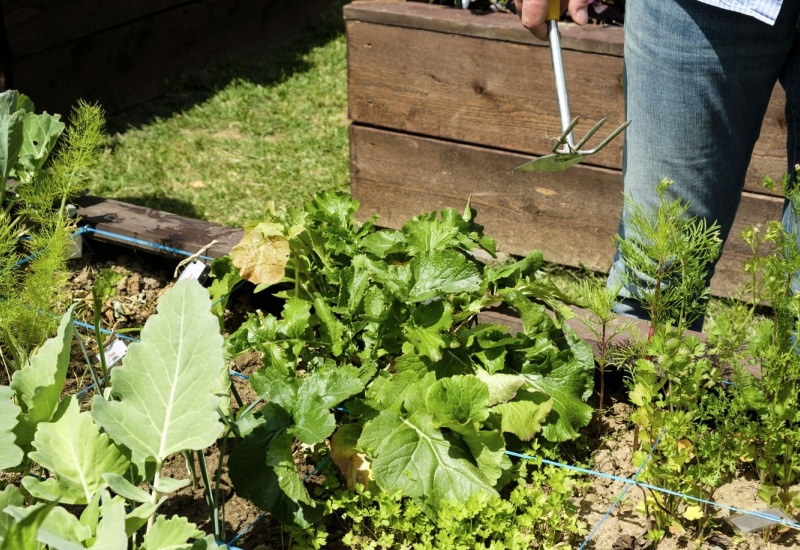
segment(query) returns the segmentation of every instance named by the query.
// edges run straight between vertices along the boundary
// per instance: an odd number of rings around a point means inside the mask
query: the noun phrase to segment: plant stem
[[[161,475],[161,471],[163,462],[157,459],[153,482],[151,486],[151,498],[150,500],[153,505],[157,505],[158,499],[158,493],[155,488],[155,487],[159,485]],[[149,533],[151,529],[155,522],[156,513],[153,513],[148,519],[146,533]]]
[[[217,503],[215,499],[215,492],[212,492],[210,480],[208,473],[207,463],[204,455],[202,451],[196,451],[197,460],[200,470],[204,485],[204,491],[205,499],[207,503],[214,536],[218,540],[222,540],[220,531],[219,518]]]
[[[109,375],[105,355],[102,335],[100,323],[101,322],[100,307],[100,301],[96,286],[92,286],[93,311],[93,315],[95,335],[97,340],[98,350],[101,368],[105,382],[108,384],[109,380]]]

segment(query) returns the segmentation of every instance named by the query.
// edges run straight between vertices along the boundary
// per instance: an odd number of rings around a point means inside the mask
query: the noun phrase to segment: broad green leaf
[[[402,230],[406,236],[408,253],[413,254],[437,251],[452,248],[458,241],[454,239],[459,233],[459,227],[453,223],[454,219],[440,221],[435,211],[415,217],[404,224]]]
[[[5,534],[8,530],[15,522],[13,517],[2,512],[7,508],[14,506],[19,507],[24,505],[24,498],[17,487],[13,485],[7,485],[0,493],[0,539],[4,538]]]
[[[311,315],[309,302],[295,297],[291,297],[285,302],[282,313],[282,318],[278,323],[278,329],[281,334],[290,339],[298,339],[303,338],[309,326],[309,322]]]
[[[103,475],[103,477],[109,487],[116,493],[133,502],[142,503],[150,502],[150,494],[142,489],[133,484],[120,474],[114,473],[108,473]]]
[[[71,351],[70,344],[72,336],[72,307],[62,317],[56,336],[47,340],[43,346],[30,358],[30,363],[14,374],[10,386],[16,393],[18,403],[22,410],[16,430],[17,444],[24,448],[32,442],[37,425],[41,422],[47,422],[51,420],[59,404],[59,398],[64,386]]]
[[[241,241],[231,249],[232,262],[240,271],[241,277],[257,285],[271,285],[277,283],[284,277],[285,269],[291,254],[289,240],[282,233],[282,225],[267,222],[261,222],[254,229],[246,231]]]
[[[141,550],[191,550],[192,544],[186,542],[190,539],[195,539],[203,537],[204,533],[198,529],[196,525],[190,522],[185,518],[176,515],[169,519],[164,516],[158,515],[152,527],[144,537],[143,545]]]
[[[505,442],[502,435],[499,431],[477,430],[473,425],[461,432],[463,438],[475,460],[481,472],[491,484],[495,485],[505,469],[510,463],[505,453]]]
[[[162,478],[159,479],[158,484],[153,486],[153,489],[159,493],[171,493],[188,486],[192,482],[188,479]]]
[[[12,468],[20,464],[24,456],[23,450],[16,443],[16,438],[14,431],[17,425],[17,418],[21,411],[20,407],[14,404],[12,400],[16,393],[9,386],[0,386],[0,470]]]
[[[538,401],[533,399],[517,400],[499,404],[492,408],[493,412],[501,415],[501,431],[512,433],[524,441],[530,441],[542,428],[542,424],[547,418],[553,407],[553,399],[545,399]]]
[[[536,364],[529,364],[523,370],[522,374],[525,378],[523,389],[532,392],[538,392],[553,400],[553,408],[543,428],[543,434],[548,440],[556,442],[569,440],[578,437],[578,429],[587,425],[592,420],[593,408],[584,402],[592,393],[594,363],[590,348],[570,329],[565,326],[564,335],[571,346],[570,350],[559,353],[553,363],[540,370]]]
[[[352,217],[358,209],[359,203],[352,198],[350,194],[339,191],[329,191],[316,196],[313,200],[306,204],[306,208],[312,219],[321,221],[341,227],[348,227]]]
[[[220,399],[215,393],[220,370],[226,367],[222,353],[222,341],[216,318],[210,312],[210,299],[206,290],[195,280],[179,281],[163,295],[156,314],[149,318],[141,333],[141,341],[131,345],[122,366],[114,370],[111,395],[114,400],[107,401],[101,396],[94,396],[92,413],[96,421],[118,442],[145,457],[154,457],[160,464],[168,455],[185,450],[201,450],[213,443],[223,429],[216,410]]]
[[[39,530],[38,537],[40,541],[45,542],[48,537],[58,537],[58,539],[78,545],[78,548],[84,548],[83,542],[92,537],[93,533],[91,528],[82,524],[79,519],[62,507],[56,505],[46,517]]]
[[[297,396],[297,389],[299,381],[295,378],[293,374],[287,375],[280,372],[275,368],[265,367],[257,370],[250,377],[250,384],[254,391],[259,395],[264,397],[266,401],[279,405],[287,411],[291,411],[296,400]]]
[[[331,352],[335,358],[340,356],[343,350],[344,340],[346,329],[342,323],[336,316],[328,304],[322,298],[318,297],[314,301],[314,307],[316,315],[320,319],[321,341],[328,343],[331,347]]]
[[[228,463],[231,479],[238,495],[249,500],[261,509],[271,513],[282,521],[307,527],[321,516],[322,506],[311,507],[291,498],[285,493],[274,467],[267,467],[267,454],[273,441],[281,436],[292,423],[290,415],[278,405],[270,403],[261,408],[262,420],[234,449]],[[279,462],[280,453],[278,447],[272,449],[273,462]],[[280,440],[279,445],[283,444],[284,440]]]
[[[155,514],[158,508],[168,497],[162,497],[156,505],[150,502],[141,504],[128,513],[125,518],[125,528],[126,534],[129,538],[137,531],[146,524],[150,517]]]
[[[21,111],[8,115],[0,115],[0,178],[2,178],[2,189],[5,193],[5,184],[9,177],[18,159],[23,143],[23,135],[24,115]]]
[[[515,289],[509,289],[498,292],[504,300],[518,312],[523,323],[524,334],[534,336],[543,332],[548,332],[551,326],[561,327],[547,314],[545,307],[530,300],[521,292]]]
[[[494,268],[490,267],[486,270],[485,275],[487,279],[494,282],[511,277],[515,283],[525,276],[533,274],[543,266],[543,255],[541,251],[533,251],[524,258],[512,264]]]
[[[470,431],[474,424],[482,424],[489,416],[488,400],[489,396],[488,386],[472,374],[441,379],[432,385],[426,396],[426,407],[433,416],[435,426],[449,428],[459,433]]]
[[[102,492],[101,503],[102,518],[98,524],[95,542],[91,550],[127,550],[127,534],[125,522],[125,505],[123,499],[113,499],[105,488]]]
[[[28,507],[16,506],[8,506],[1,512],[9,515],[15,520],[9,527],[5,533],[3,539],[0,543],[0,550],[38,550],[44,547],[38,540],[38,530],[55,505],[51,503],[38,503]]]
[[[109,473],[123,474],[128,469],[129,461],[123,453],[93,421],[90,413],[81,413],[78,401],[73,398],[68,398],[66,409],[60,417],[53,422],[39,424],[33,443],[35,450],[29,453],[30,458],[56,476],[43,481],[27,476],[22,480],[23,486],[33,495],[50,501],[49,495],[58,495],[58,502],[66,504],[88,504],[96,492],[107,485],[102,474]]]
[[[383,372],[379,375],[367,389],[365,393],[365,400],[368,405],[378,410],[392,410],[399,412],[407,396],[419,382],[421,378],[421,374],[414,370],[405,370],[393,376],[387,373]]]
[[[407,419],[396,411],[386,410],[375,419],[367,423],[359,440],[359,446],[371,460],[376,482],[385,491],[391,493],[400,491],[405,495],[413,497],[434,508],[443,501],[465,501],[477,493],[496,495],[491,482],[468,457],[470,453],[460,446],[454,439],[446,437],[441,431],[434,427],[432,415],[419,409]]]
[[[336,311],[343,315],[352,316],[358,313],[366,292],[370,286],[370,275],[369,270],[352,265],[341,270],[341,276],[342,282],[338,297]]]
[[[15,90],[7,90],[0,93],[0,116],[5,116],[13,114],[19,111],[23,113],[34,111],[34,106],[29,97]]]
[[[335,427],[335,417],[328,411],[364,389],[364,382],[360,379],[358,369],[350,365],[320,369],[300,381],[296,402],[292,406],[292,414],[296,424],[290,430],[295,436],[303,442],[310,445],[322,441],[331,435]]]
[[[503,374],[490,374],[480,368],[476,373],[476,376],[487,385],[489,392],[489,398],[488,405],[493,406],[499,403],[504,403],[513,399],[519,389],[525,382],[525,378],[519,375]]]
[[[452,306],[448,303],[441,300],[437,300],[426,304],[422,304],[414,310],[409,321],[403,326],[406,337],[412,349],[406,352],[415,351],[419,354],[428,357],[434,361],[439,361],[442,357],[442,350],[449,344],[450,338],[448,332],[452,325]]]
[[[212,280],[208,289],[213,303],[211,310],[218,318],[220,323],[220,328],[222,328],[224,323],[224,314],[230,295],[237,283],[241,282],[241,277],[239,271],[233,264],[232,257],[228,255],[223,257],[214,259],[211,264],[210,269]]]
[[[293,436],[288,433],[283,433],[269,443],[266,456],[266,464],[273,469],[277,477],[279,487],[283,490],[285,495],[295,502],[310,505],[314,504],[306,489],[295,464],[293,454]]]
[[[413,302],[425,301],[435,297],[464,292],[473,292],[479,290],[481,285],[481,277],[477,267],[458,252],[451,250],[447,250],[439,252],[425,253],[415,256],[411,263],[413,285],[409,292],[409,299]]]
[[[400,231],[390,230],[386,229],[368,235],[362,239],[361,245],[368,253],[380,258],[384,258],[391,254],[404,251],[405,237]]]
[[[26,113],[23,122],[23,131],[24,139],[19,155],[19,163],[28,170],[35,171],[40,170],[47,159],[61,134],[66,127],[64,123],[60,121],[60,115]]]

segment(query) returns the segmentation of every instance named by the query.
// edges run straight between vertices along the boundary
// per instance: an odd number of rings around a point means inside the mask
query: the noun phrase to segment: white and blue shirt
[[[782,0],[699,0],[703,3],[731,11],[754,17],[759,20],[770,25],[774,24],[780,10]]]

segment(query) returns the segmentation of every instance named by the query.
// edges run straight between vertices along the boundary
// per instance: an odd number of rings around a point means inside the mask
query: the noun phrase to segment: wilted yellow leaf
[[[697,505],[693,505],[688,507],[684,513],[682,514],[684,518],[691,521],[700,519],[703,517],[703,513],[701,507]]]
[[[371,465],[364,454],[356,451],[355,447],[360,431],[353,423],[340,427],[331,439],[330,450],[331,459],[339,468],[345,478],[349,490],[354,490],[357,482],[367,490],[372,492],[377,489],[373,479]]]
[[[234,266],[238,268],[243,278],[257,285],[264,284],[268,285],[276,283],[283,278],[285,268],[290,256],[289,240],[279,231],[280,227],[276,224],[269,224],[261,223],[252,230],[246,231],[240,243],[233,247],[231,254]]]

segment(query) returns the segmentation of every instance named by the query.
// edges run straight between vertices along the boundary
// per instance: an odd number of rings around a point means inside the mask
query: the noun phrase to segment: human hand
[[[529,30],[538,38],[542,40],[547,40],[547,29],[546,22],[549,0],[514,0],[517,12],[521,18],[523,26]],[[561,12],[566,8],[574,22],[580,25],[588,23],[588,7],[589,0],[556,0],[561,2]]]

